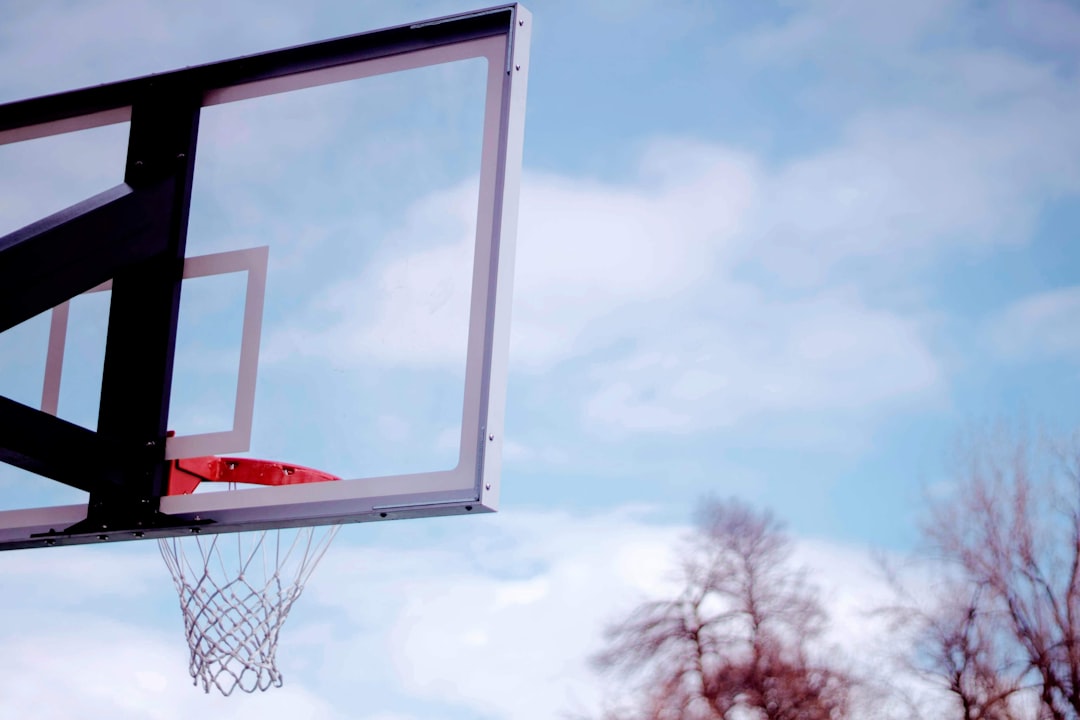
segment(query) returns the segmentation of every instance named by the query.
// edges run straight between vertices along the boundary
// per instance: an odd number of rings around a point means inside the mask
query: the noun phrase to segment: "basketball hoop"
[[[282,686],[282,677],[275,660],[279,633],[292,606],[338,530],[337,525],[202,536],[198,534],[159,540],[159,548],[178,592],[190,653],[189,670],[194,682],[209,693],[213,687],[228,697],[236,688],[249,693]],[[249,459],[206,457],[174,461],[170,475],[169,494],[188,494],[202,481],[277,485],[339,480],[333,476],[307,468]]]

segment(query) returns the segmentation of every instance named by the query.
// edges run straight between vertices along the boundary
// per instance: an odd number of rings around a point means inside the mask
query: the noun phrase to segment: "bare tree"
[[[758,718],[770,720],[835,720],[846,717],[853,681],[847,674],[811,657],[808,643],[821,633],[825,614],[801,572],[790,567],[791,544],[778,522],[768,513],[757,512],[737,501],[704,501],[695,532],[686,545],[680,568],[682,591],[677,598],[645,603],[607,631],[608,648],[596,658],[599,666],[640,680],[645,694],[632,713],[611,713],[611,717],[651,720],[727,720]]]
[[[922,626],[920,649],[925,666],[946,682],[966,720],[1012,720],[1017,717],[1044,720],[1077,720],[1080,716],[1080,446],[1073,442],[1070,452],[1032,454],[1032,443],[1015,437],[983,439],[967,450],[964,468],[952,494],[933,503],[925,534],[935,558],[945,561],[958,582],[948,587],[954,602],[940,605]],[[1026,712],[1021,700],[1030,699]]]
[[[1028,716],[1017,707],[1017,700],[1024,689],[1023,678],[1026,668],[1019,662],[1007,637],[1003,637],[1000,620],[988,605],[981,587],[971,587],[968,583],[947,581],[938,587],[937,597],[915,599],[908,594],[899,605],[885,609],[897,621],[894,629],[911,631],[913,642],[909,649],[908,668],[948,693],[952,700],[957,717],[963,720],[1021,720]]]

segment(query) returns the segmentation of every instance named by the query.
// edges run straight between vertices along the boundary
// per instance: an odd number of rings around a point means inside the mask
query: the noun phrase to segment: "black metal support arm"
[[[95,432],[26,406],[4,397],[0,397],[0,435],[4,439],[0,449],[0,461],[37,473],[88,492],[116,480],[115,474],[104,469],[120,455],[119,448],[114,447]]]
[[[127,518],[155,513],[167,486],[168,467],[164,452],[199,109],[199,95],[175,86],[149,89],[133,111],[125,183],[0,239],[0,333],[111,278],[113,285],[97,433],[4,398],[0,398],[0,460],[91,493],[91,519],[108,525],[118,514]]]
[[[506,34],[507,18],[513,15],[513,4],[484,11],[369,32],[138,78],[0,105],[0,143],[98,126],[127,120],[126,111],[152,86],[165,87],[181,82],[206,94],[223,89],[273,80],[308,72],[476,39]]]
[[[0,333],[112,278],[120,271],[165,250],[165,213],[175,192],[172,183],[167,181],[139,190],[122,184],[26,227],[0,238]]]
[[[172,191],[156,208],[158,236],[151,243],[160,250],[141,262],[126,267],[114,276],[98,423],[98,434],[108,441],[125,448],[117,483],[104,483],[91,492],[90,513],[156,513],[160,497],[167,492],[168,466],[164,457],[182,277],[201,96],[178,86],[152,87],[133,108],[125,181],[135,188],[166,186]]]

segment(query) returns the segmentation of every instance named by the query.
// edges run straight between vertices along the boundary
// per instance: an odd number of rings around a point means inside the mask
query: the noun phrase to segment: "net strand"
[[[161,539],[158,546],[178,592],[190,654],[189,670],[195,685],[200,685],[208,694],[214,687],[226,697],[238,688],[249,693],[282,685],[282,677],[275,660],[279,633],[288,613],[338,531],[337,525],[237,534]],[[235,540],[235,555],[224,548]],[[292,535],[291,542],[283,538],[283,533]],[[275,534],[267,543],[267,533]]]

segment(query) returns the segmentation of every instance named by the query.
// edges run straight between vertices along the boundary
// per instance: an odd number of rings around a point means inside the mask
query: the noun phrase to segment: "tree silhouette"
[[[944,561],[949,578],[935,607],[918,613],[917,661],[924,671],[942,682],[952,695],[963,720],[1077,720],[1080,716],[1080,447],[1074,442],[1068,452],[1033,452],[1027,439],[1000,435],[978,439],[965,451],[965,463],[950,494],[933,502],[924,532],[934,561]]]
[[[634,710],[616,715],[644,720],[836,720],[847,716],[853,681],[847,674],[812,656],[809,644],[823,629],[824,612],[801,572],[790,567],[791,544],[779,523],[768,513],[758,512],[737,501],[707,500],[698,513],[696,530],[683,549],[680,567],[681,591],[676,598],[645,603],[606,631],[607,647],[596,659],[598,666],[640,681],[643,697]]]

